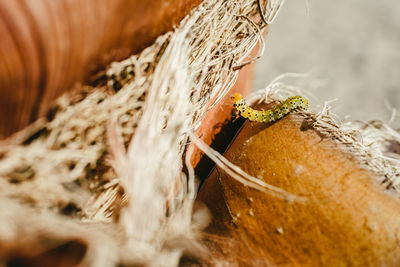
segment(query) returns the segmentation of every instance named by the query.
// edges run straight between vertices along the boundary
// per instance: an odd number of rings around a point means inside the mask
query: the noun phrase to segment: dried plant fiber
[[[259,5],[253,0],[237,1],[206,0],[180,23],[175,31],[159,37],[154,44],[139,54],[111,66],[105,73],[106,83],[95,87],[84,86],[80,95],[61,97],[48,115],[3,143],[1,147],[0,175],[1,191],[1,223],[0,240],[4,243],[13,243],[22,233],[31,240],[44,238],[65,240],[79,238],[89,247],[83,262],[93,266],[110,266],[120,264],[147,264],[157,266],[176,266],[184,250],[200,256],[204,250],[196,242],[198,231],[206,224],[207,215],[192,217],[192,206],[195,193],[194,175],[191,166],[187,166],[189,178],[183,171],[183,153],[189,137],[200,124],[203,117],[228,91],[234,83],[239,69],[253,60],[249,56],[251,50],[259,43],[263,46],[261,31],[266,25],[263,21],[253,21],[259,11]],[[271,22],[277,13],[282,1],[270,1],[263,12],[266,21]]]
[[[0,154],[0,200],[0,243],[11,243],[22,237],[33,241],[40,238],[66,240],[79,238],[86,243],[88,249],[83,263],[92,266],[112,266],[120,264],[142,264],[156,266],[177,266],[184,251],[201,257],[207,253],[197,241],[201,229],[208,222],[205,212],[192,216],[192,208],[196,190],[193,169],[187,161],[188,175],[184,173],[182,160],[185,146],[190,141],[195,143],[211,156],[213,152],[193,135],[206,112],[222,99],[234,83],[239,69],[253,60],[249,56],[251,50],[262,41],[261,31],[267,25],[262,21],[252,20],[259,12],[257,2],[252,0],[234,0],[230,1],[206,0],[196,9],[172,32],[158,38],[156,42],[141,53],[111,66],[105,73],[107,84],[94,87],[83,87],[80,95],[62,97],[48,115],[2,144]],[[365,145],[352,151],[378,171],[383,171],[394,184],[398,162],[381,157],[376,159],[377,152]],[[341,143],[351,142],[350,148],[358,147],[361,142],[331,123],[326,109],[318,115],[314,115],[313,127],[325,128]],[[234,171],[237,178],[246,184],[285,198],[297,198],[281,190],[262,183],[225,162],[216,154],[221,165]],[[272,22],[283,1],[269,1],[265,13],[265,22]]]

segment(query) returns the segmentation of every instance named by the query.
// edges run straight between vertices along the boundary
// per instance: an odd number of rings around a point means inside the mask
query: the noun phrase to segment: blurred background
[[[368,120],[378,119],[388,123],[391,117],[393,108],[400,110],[400,2],[396,0],[342,0],[338,1],[318,0],[286,0],[266,39],[266,47],[264,57],[258,62],[254,85],[254,89],[263,88],[277,76],[286,72],[309,73],[308,79],[286,79],[286,83],[299,85],[323,102],[328,100],[339,99],[332,104],[334,112],[343,118],[349,114],[349,120]],[[400,115],[398,115],[391,125],[396,128],[400,127]]]

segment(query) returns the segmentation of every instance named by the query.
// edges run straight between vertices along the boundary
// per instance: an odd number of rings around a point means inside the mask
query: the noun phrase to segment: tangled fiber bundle
[[[139,54],[111,66],[100,78],[97,87],[84,86],[79,95],[63,96],[44,118],[14,136],[1,146],[0,156],[1,210],[0,241],[5,244],[36,244],[39,239],[54,240],[79,240],[87,249],[84,263],[96,266],[140,263],[175,267],[184,251],[197,255],[206,253],[197,241],[200,229],[206,224],[207,216],[203,211],[192,217],[192,207],[196,190],[193,169],[186,161],[187,175],[183,172],[183,156],[186,145],[191,141],[195,143],[212,157],[213,152],[193,135],[206,113],[222,99],[234,83],[239,69],[255,59],[249,58],[250,51],[259,43],[262,47],[262,31],[266,24],[272,22],[283,1],[269,1],[264,11],[257,2],[252,0],[228,1],[206,0],[180,23],[175,31],[158,38],[154,44]],[[338,126],[330,121],[327,109],[318,115],[306,115],[313,119],[312,127],[328,132],[341,143],[350,143],[353,148],[360,143],[353,136],[340,130]],[[287,198],[295,197],[245,174],[222,160],[218,163],[237,172],[235,177],[247,185]],[[393,167],[398,163],[381,157],[376,161],[370,161],[372,153],[368,153],[368,145],[357,150],[365,161],[374,162],[375,171],[383,161]],[[43,251],[49,247],[36,245],[32,250]],[[266,16],[254,21],[260,10]],[[395,174],[390,174],[389,180],[394,181]],[[217,163],[221,156],[215,153]]]
[[[176,266],[184,249],[200,252],[200,247],[195,243],[197,229],[204,224],[204,219],[192,222],[192,207],[195,190],[193,170],[188,166],[189,178],[183,172],[182,156],[189,137],[199,125],[206,112],[221,100],[234,83],[239,69],[253,60],[247,56],[257,43],[262,41],[261,29],[265,27],[264,21],[257,23],[252,20],[258,13],[259,6],[253,1],[223,1],[209,0],[204,2],[182,22],[176,30],[158,38],[156,42],[141,53],[122,62],[113,64],[101,78],[107,82],[96,87],[83,87],[80,95],[62,97],[44,118],[19,133],[2,145],[0,166],[2,209],[2,229],[0,237],[3,242],[12,244],[23,231],[30,240],[41,237],[67,240],[77,238],[84,241],[88,248],[86,263],[93,265],[106,265],[121,263],[148,263]],[[265,20],[271,21],[279,9],[281,1],[271,1],[265,11]]]

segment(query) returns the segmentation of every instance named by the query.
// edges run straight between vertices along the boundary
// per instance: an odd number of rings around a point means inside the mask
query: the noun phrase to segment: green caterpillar
[[[275,107],[271,109],[265,110],[256,110],[248,106],[245,102],[240,93],[235,93],[231,98],[233,102],[233,106],[236,108],[239,113],[239,115],[250,120],[250,121],[267,123],[268,122],[274,122],[282,118],[291,112],[296,109],[308,109],[308,100],[301,96],[296,96],[290,97]]]

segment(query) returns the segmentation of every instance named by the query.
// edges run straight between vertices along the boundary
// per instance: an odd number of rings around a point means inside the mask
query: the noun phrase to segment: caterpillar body
[[[299,109],[308,109],[308,100],[301,96],[296,96],[290,97],[285,100],[274,108],[266,110],[256,110],[248,106],[240,94],[236,92],[231,98],[234,103],[233,105],[241,116],[255,122],[262,122],[266,123],[270,122],[274,122],[282,118],[294,110]]]

